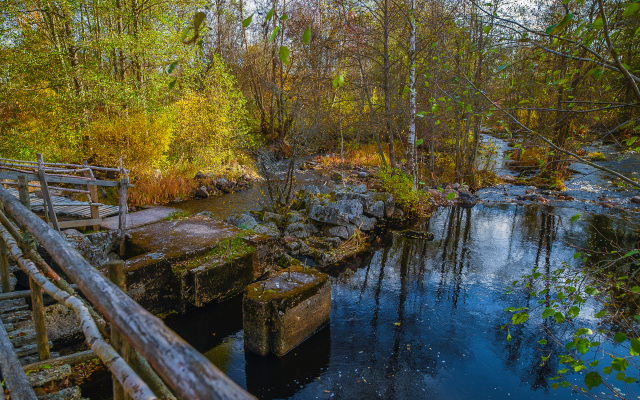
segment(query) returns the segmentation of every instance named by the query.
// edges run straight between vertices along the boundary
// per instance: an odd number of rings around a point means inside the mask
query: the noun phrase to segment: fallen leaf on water
[[[401,323],[399,322],[395,322],[394,325],[397,326],[401,326]]]

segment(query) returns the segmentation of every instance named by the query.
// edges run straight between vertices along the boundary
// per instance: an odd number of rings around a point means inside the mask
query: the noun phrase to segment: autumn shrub
[[[392,194],[397,204],[409,215],[424,215],[428,213],[432,206],[432,202],[428,194],[418,189],[414,189],[413,184],[413,177],[399,169],[393,169],[387,166],[382,166],[376,175],[381,181],[381,185],[383,190]]]
[[[153,115],[144,111],[137,111],[122,115],[114,115],[104,114],[98,115],[88,127],[87,132],[90,138],[91,152],[91,159],[94,163],[111,166],[117,166],[121,157],[127,169],[142,173],[147,173],[151,170],[162,165],[166,157],[165,154],[172,140],[172,126],[170,118],[165,115]]]
[[[204,169],[213,168],[217,166],[230,164],[240,155],[243,148],[251,144],[252,139],[247,124],[246,102],[242,94],[236,87],[235,79],[226,69],[223,63],[217,59],[208,72],[204,82],[204,90],[187,89],[183,95],[173,106],[175,113],[174,138],[169,147],[168,156],[170,160],[181,160]]]
[[[78,132],[78,121],[74,118],[73,110],[66,98],[51,89],[47,88],[28,91],[23,96],[11,101],[3,103],[2,111],[3,117],[0,123],[0,156],[4,157],[28,160],[35,160],[37,153],[42,153],[46,161],[80,161],[82,151],[81,136]]]

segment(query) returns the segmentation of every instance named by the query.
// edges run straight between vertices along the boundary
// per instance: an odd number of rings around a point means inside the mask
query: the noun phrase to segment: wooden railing
[[[184,399],[253,399],[251,395],[233,382],[202,355],[164,325],[162,321],[145,310],[118,287],[94,268],[51,227],[26,207],[13,195],[0,184],[0,273],[5,291],[4,282],[8,282],[7,253],[29,277],[34,316],[41,359],[48,357],[48,341],[36,314],[42,313],[41,298],[43,290],[59,302],[74,310],[91,349],[99,356],[130,398],[139,399],[172,398],[171,392],[163,391],[163,381],[177,397]],[[112,345],[103,338],[105,328],[96,323],[96,311],[102,315],[122,339],[132,347],[134,354],[118,354]],[[34,239],[43,247],[75,285],[69,283],[55,273],[38,255],[33,246]],[[19,396],[20,388],[8,388],[13,391],[12,398],[28,398]],[[140,370],[140,358],[150,366],[149,371]],[[3,375],[8,367],[4,361],[0,365]],[[75,293],[76,286],[89,303]],[[156,373],[161,378],[161,382],[152,376]]]

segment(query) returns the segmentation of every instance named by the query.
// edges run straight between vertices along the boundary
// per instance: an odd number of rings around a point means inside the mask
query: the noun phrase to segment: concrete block
[[[247,287],[243,301],[243,321],[245,349],[254,353],[264,356],[272,353],[278,356],[284,355],[304,341],[329,322],[331,307],[331,282],[329,276],[312,269],[304,271],[302,267],[294,266],[287,270],[275,274],[266,281],[257,282]]]

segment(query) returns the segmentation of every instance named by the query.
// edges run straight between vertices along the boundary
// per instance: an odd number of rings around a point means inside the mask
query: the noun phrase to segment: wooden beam
[[[54,229],[58,231],[60,230],[57,219],[54,206],[52,202],[48,187],[47,179],[45,174],[43,157],[41,153],[37,153],[38,167],[38,173],[40,181],[41,189],[45,205],[49,211],[49,215],[50,221]]]
[[[0,198],[5,204],[5,210],[22,225],[28,229],[70,278],[74,281],[85,296],[145,359],[179,397],[192,400],[207,399],[255,399],[213,365],[205,357],[172,331],[158,318],[148,312],[103,276],[93,267],[55,231],[34,214],[25,209],[16,198],[0,186]]]
[[[97,186],[93,185],[86,185],[89,192],[89,199],[91,203],[95,203],[90,205],[91,217],[92,219],[96,219],[100,218],[99,211],[99,206],[94,204],[99,202]],[[88,178],[95,180],[95,177],[91,169],[87,169],[89,170],[85,173]],[[94,225],[93,228],[94,231],[100,231],[100,222]],[[83,164],[88,167],[88,161],[84,160]]]
[[[54,176],[48,175],[47,180],[48,182],[57,183],[63,183],[81,185],[91,185],[113,187],[118,187],[121,183],[117,181],[95,180],[91,180],[86,178]],[[36,174],[28,174],[15,172],[1,171],[0,174],[0,179],[6,179],[17,180],[19,176],[25,176],[26,179],[30,181],[39,181],[39,176]],[[133,184],[128,186],[133,187]]]
[[[53,367],[67,364],[72,366],[94,359],[99,359],[98,355],[94,351],[90,350],[79,352],[68,355],[54,358],[44,361],[34,363],[23,366],[24,371],[39,370],[43,366],[47,365]]]
[[[37,398],[17,357],[3,323],[0,320],[0,371],[8,392],[10,393],[10,399],[15,400],[36,400]]]
[[[59,228],[62,229],[76,227],[80,227],[93,225],[95,230],[96,225],[99,227],[103,220],[102,218],[94,218],[96,219],[75,220],[63,221],[59,221],[58,224]]]

